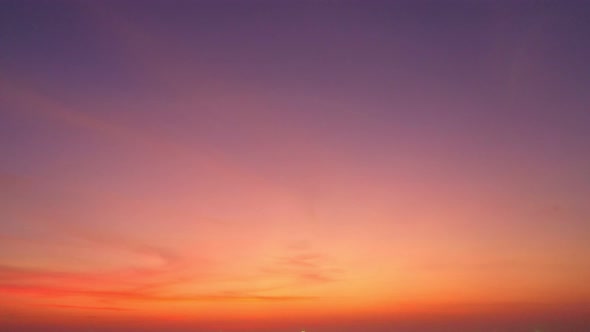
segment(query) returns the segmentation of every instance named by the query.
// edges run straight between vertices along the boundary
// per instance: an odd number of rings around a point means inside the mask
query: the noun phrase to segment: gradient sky
[[[0,10],[0,325],[11,331],[132,331],[391,331],[546,330],[583,331],[590,323],[590,259],[590,1],[84,1],[0,1]]]

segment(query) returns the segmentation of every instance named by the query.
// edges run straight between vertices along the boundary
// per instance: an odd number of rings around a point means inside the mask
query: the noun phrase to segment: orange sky
[[[567,7],[552,16],[542,8],[525,12],[531,24],[510,16],[524,9],[515,6],[486,18],[490,28],[461,29],[454,24],[489,8],[457,13],[444,12],[438,20],[428,21],[430,9],[408,7],[410,18],[400,24],[408,30],[387,29],[376,5],[399,11],[379,2],[367,7],[305,7],[276,7],[278,17],[258,13],[258,8],[182,3],[186,12],[159,3],[92,6],[60,1],[56,10],[41,4],[25,8],[10,1],[3,5],[13,18],[1,26],[15,31],[10,50],[0,63],[1,145],[5,161],[0,169],[0,326],[144,326],[222,326],[228,329],[311,323],[319,329],[330,321],[343,321],[350,331],[368,331],[365,322],[471,317],[571,317],[590,313],[589,177],[587,97],[557,88],[540,74],[577,58],[567,44],[559,55],[540,53],[572,30]],[[485,35],[493,50],[473,71],[460,62],[444,63],[446,48],[433,41],[462,39],[453,49],[455,56],[470,59],[469,39]],[[271,27],[299,46],[289,46],[264,31]],[[318,60],[349,53],[351,63]],[[303,32],[296,30],[299,15],[310,15]],[[442,74],[449,65],[465,77]],[[475,82],[482,80],[487,88],[479,91]],[[368,48],[357,53],[349,50],[355,46]],[[42,30],[27,30],[28,21]],[[71,48],[81,43],[89,50]]]

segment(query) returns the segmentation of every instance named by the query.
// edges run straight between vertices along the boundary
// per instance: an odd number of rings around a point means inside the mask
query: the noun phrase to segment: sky
[[[0,0],[0,328],[12,331],[168,331],[369,332],[484,331],[581,331],[590,328],[590,149],[590,42],[589,1],[423,1],[250,0],[236,1],[127,1]]]

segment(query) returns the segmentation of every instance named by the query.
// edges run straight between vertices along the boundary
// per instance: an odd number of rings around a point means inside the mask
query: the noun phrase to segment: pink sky
[[[6,1],[1,30],[11,34],[0,60],[0,152],[4,157],[0,170],[0,324],[22,330],[42,326],[76,330],[92,324],[99,328],[158,328],[293,329],[307,323],[319,330],[390,331],[389,324],[409,328],[419,320],[425,331],[457,320],[463,324],[512,323],[540,316],[541,325],[563,327],[590,312],[589,147],[588,96],[575,87],[588,82],[587,68],[575,67],[590,49],[579,45],[580,31],[588,27],[573,4],[553,9],[544,5],[449,2],[447,6],[390,2],[307,3],[218,3],[178,1],[176,8],[163,1],[86,4],[60,0],[55,5]]]

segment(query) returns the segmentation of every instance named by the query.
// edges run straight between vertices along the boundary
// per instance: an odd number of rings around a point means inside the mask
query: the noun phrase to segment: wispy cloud
[[[176,285],[182,289],[183,285],[200,284],[205,286],[212,281],[208,276],[192,274],[189,268],[194,266],[187,263],[187,258],[171,250],[111,235],[78,233],[80,239],[101,247],[119,250],[158,259],[162,263],[156,267],[131,267],[107,271],[76,272],[43,268],[26,268],[0,264],[0,293],[9,294],[32,299],[52,299],[51,306],[66,308],[72,307],[67,303],[72,299],[81,299],[90,300],[94,305],[75,307],[87,310],[128,310],[138,303],[181,302],[235,302],[245,301],[268,302],[283,302],[311,300],[317,297],[307,295],[303,296],[295,295],[283,288],[274,289],[272,294],[268,294],[269,289],[252,287],[236,286],[214,291],[187,291],[179,294],[179,290],[171,291],[170,287]],[[308,252],[303,252],[296,255],[283,257],[277,260],[274,270],[270,269],[266,273],[288,274],[296,278],[298,283],[305,282],[326,282],[334,279],[329,270],[321,264],[325,258],[321,255]]]
[[[116,311],[130,311],[133,309],[127,308],[117,307],[95,306],[80,306],[72,305],[48,304],[44,306],[50,307],[66,309],[70,309],[89,310],[97,310]]]
[[[332,259],[327,255],[313,250],[311,246],[308,242],[298,242],[297,244],[289,246],[284,254],[274,258],[270,264],[262,268],[263,272],[271,275],[287,277],[298,283],[309,284],[313,284],[331,282],[337,281],[341,276],[342,270],[338,268]]]
[[[106,300],[123,304],[131,302],[213,302],[236,301],[291,301],[310,300],[318,297],[312,296],[280,295],[261,295],[244,292],[224,292],[178,295],[174,295],[158,294],[157,292],[144,290],[124,290],[120,291],[112,290],[100,290],[80,289],[45,286],[38,285],[34,286],[0,285],[0,292],[7,294],[26,295],[41,298],[49,298],[53,299],[83,297],[98,300]]]

